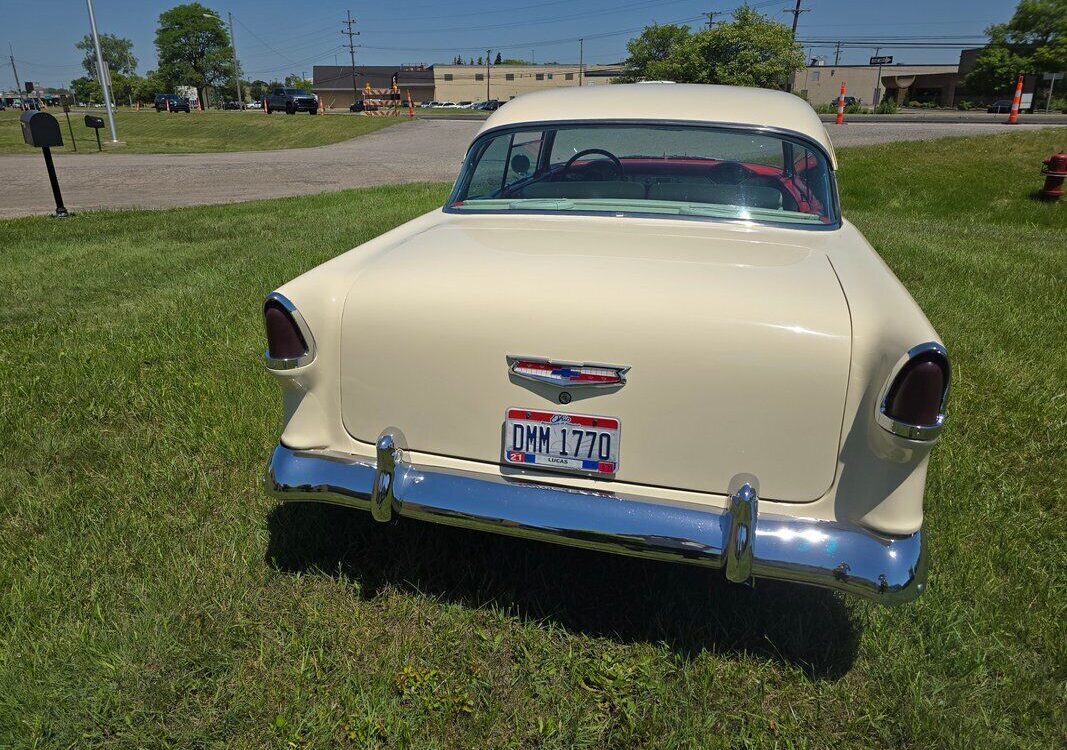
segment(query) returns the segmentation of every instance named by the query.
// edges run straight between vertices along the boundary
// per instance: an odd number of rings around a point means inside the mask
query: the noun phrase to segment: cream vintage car
[[[950,369],[946,351],[920,309],[857,229],[840,216],[831,139],[809,104],[790,94],[758,89],[660,83],[575,88],[523,95],[490,116],[472,143],[446,205],[343,254],[280,287],[266,299],[267,367],[283,389],[284,428],[268,469],[268,490],[281,501],[325,501],[366,509],[380,522],[400,516],[618,553],[723,569],[730,582],[777,579],[829,587],[889,604],[914,599],[924,587],[923,496],[929,453],[944,423]]]

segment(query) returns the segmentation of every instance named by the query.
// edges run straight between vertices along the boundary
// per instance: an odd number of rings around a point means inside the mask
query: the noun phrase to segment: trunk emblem
[[[624,385],[630,367],[614,365],[560,361],[536,357],[507,355],[507,360],[510,373],[517,377],[537,382],[571,388],[582,387],[616,387]]]

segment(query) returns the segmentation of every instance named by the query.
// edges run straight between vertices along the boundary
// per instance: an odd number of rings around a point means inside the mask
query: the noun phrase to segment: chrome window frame
[[[937,342],[926,342],[913,347],[900,357],[891,370],[880,391],[876,402],[875,421],[883,429],[892,434],[911,440],[930,442],[936,440],[942,431],[947,418],[946,406],[951,384],[951,363],[947,351],[943,345]],[[946,381],[936,420],[934,425],[914,425],[894,419],[887,415],[887,398],[894,382],[906,364],[917,357],[929,353],[935,353],[944,358],[946,365]]]
[[[277,292],[273,292],[264,299],[263,306],[264,314],[267,303],[274,301],[280,304],[291,316],[304,340],[307,350],[302,356],[291,358],[278,358],[270,356],[269,342],[268,338],[268,347],[264,352],[264,361],[267,368],[271,370],[280,371],[290,370],[310,364],[316,357],[316,346],[314,338],[304,318],[291,301],[283,295]]]
[[[530,121],[499,126],[478,134],[467,150],[461,170],[452,190],[442,209],[445,213],[456,214],[558,215],[645,218],[705,222],[720,222],[750,226],[755,225],[809,231],[833,231],[841,228],[843,224],[833,159],[823,145],[799,132],[779,127],[705,121],[673,120],[653,120],[638,118],[596,119]],[[673,127],[685,127],[772,136],[794,142],[817,153],[825,160],[829,181],[829,204],[827,213],[832,222],[825,224],[809,224],[796,222],[668,214],[643,211],[553,211],[542,209],[509,209],[505,212],[489,209],[452,208],[452,204],[459,199],[459,194],[466,189],[473,174],[472,156],[476,149],[493,137],[508,132],[582,125],[600,127],[618,126]]]

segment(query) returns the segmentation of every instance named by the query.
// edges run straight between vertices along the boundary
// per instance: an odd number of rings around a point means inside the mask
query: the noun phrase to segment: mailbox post
[[[55,218],[65,218],[70,215],[64,205],[50,150],[52,147],[64,145],[58,120],[50,114],[38,111],[26,111],[19,117],[25,142],[29,145],[42,149],[50,182],[56,205]]]
[[[99,131],[104,126],[104,122],[103,118],[90,115],[85,115],[84,121],[86,126],[95,130],[98,147],[98,151],[101,151],[102,149]]]

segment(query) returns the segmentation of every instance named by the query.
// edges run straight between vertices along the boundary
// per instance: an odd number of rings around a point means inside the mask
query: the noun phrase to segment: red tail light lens
[[[881,402],[879,423],[896,434],[914,439],[931,439],[937,435],[944,421],[944,407],[949,385],[950,373],[948,358],[943,348],[938,344],[930,343],[909,352],[909,357],[893,378]]]
[[[272,360],[292,360],[305,356],[309,351],[308,344],[304,337],[291,312],[279,300],[271,298],[264,304],[264,315],[268,347],[267,357]]]

